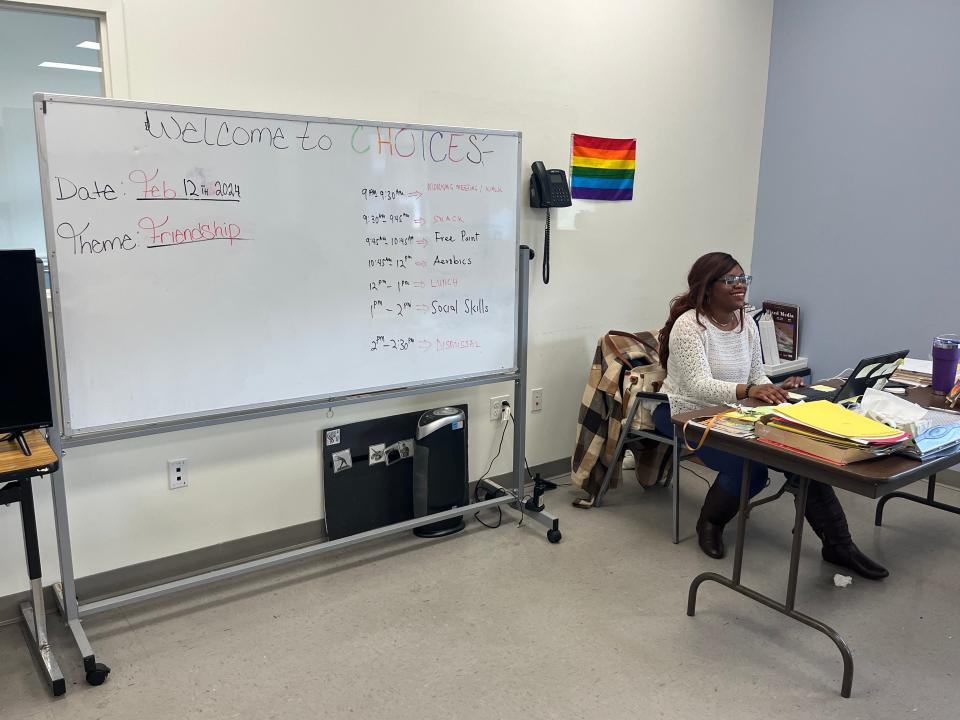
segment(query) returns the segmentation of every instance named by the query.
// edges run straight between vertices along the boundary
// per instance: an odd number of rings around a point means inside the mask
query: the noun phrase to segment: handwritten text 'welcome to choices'
[[[334,139],[323,131],[323,126],[309,121],[291,121],[253,126],[240,122],[204,116],[179,116],[172,114],[151,117],[150,111],[145,111],[144,131],[155,139],[225,148],[230,147],[259,146],[281,151],[289,149],[326,152],[334,148]],[[426,162],[483,164],[485,156],[495,151],[485,148],[489,135],[436,130],[387,127],[360,126],[354,127],[350,140],[350,149],[357,154],[373,153],[400,158],[415,158]]]

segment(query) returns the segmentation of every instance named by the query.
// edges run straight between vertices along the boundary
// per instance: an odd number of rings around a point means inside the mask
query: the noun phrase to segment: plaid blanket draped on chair
[[[598,492],[616,447],[626,410],[623,406],[622,397],[623,376],[634,366],[660,363],[656,351],[658,344],[656,338],[649,332],[635,333],[643,342],[611,332],[599,338],[582,399],[578,420],[576,445],[572,460],[571,474],[573,484],[593,496]],[[614,467],[609,488],[618,487],[621,481],[620,467]],[[625,358],[631,365],[626,365],[621,358]]]

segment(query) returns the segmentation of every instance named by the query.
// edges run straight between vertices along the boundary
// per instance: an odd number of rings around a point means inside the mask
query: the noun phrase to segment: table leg
[[[803,477],[799,479],[800,485],[794,498],[795,506],[795,522],[793,530],[790,565],[788,576],[788,584],[785,605],[788,610],[793,611],[795,604],[796,588],[799,566],[799,561],[804,525],[804,518],[810,482],[808,478]]]
[[[20,492],[20,507],[27,567],[31,586],[31,602],[20,603],[21,614],[27,631],[31,650],[44,673],[45,677],[55,696],[63,695],[66,690],[64,677],[53,654],[48,641],[40,559],[32,486],[30,477],[19,480]]]
[[[739,504],[739,511],[737,517],[737,530],[733,574],[733,580],[736,585],[740,583],[746,528],[747,510],[749,498],[750,470],[751,464],[750,460],[744,460],[741,481]]]
[[[954,506],[944,503],[935,500],[936,480],[936,473],[928,478],[928,485],[926,498],[898,491],[890,493],[881,498],[878,502],[875,514],[875,526],[882,526],[883,512],[886,503],[893,498],[899,498],[956,514],[960,514],[960,507]]]
[[[680,439],[675,435],[672,450],[673,457],[672,462],[672,524],[673,544],[678,544],[680,528],[679,515],[680,487]]]
[[[844,639],[833,629],[820,621],[794,609],[806,501],[810,480],[803,477],[795,502],[795,520],[787,587],[786,602],[781,603],[741,584],[740,582],[749,488],[749,462],[745,461],[741,489],[733,578],[729,579],[717,573],[711,572],[702,573],[692,581],[688,594],[687,615],[695,616],[697,595],[700,586],[707,581],[713,581],[812,628],[824,634],[834,642],[841,654],[843,662],[843,673],[841,689],[841,697],[849,698],[852,690],[853,668],[852,654]]]

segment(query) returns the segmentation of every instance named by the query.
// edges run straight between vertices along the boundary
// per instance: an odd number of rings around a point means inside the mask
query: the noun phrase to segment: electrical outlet
[[[187,458],[167,460],[169,489],[173,490],[186,487],[188,484],[188,477],[187,472],[188,462]]]
[[[543,388],[536,388],[531,390],[531,412],[538,412],[542,411],[543,405],[542,406],[543,398]]]
[[[502,416],[502,403],[507,402],[508,404],[511,398],[507,395],[490,398],[490,403],[489,416],[491,421],[500,421]]]

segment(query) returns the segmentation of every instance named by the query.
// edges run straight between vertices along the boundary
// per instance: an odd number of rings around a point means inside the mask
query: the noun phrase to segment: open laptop
[[[868,387],[875,387],[877,383],[883,381],[880,385],[881,389],[885,383],[894,373],[901,363],[902,359],[908,355],[909,350],[903,350],[861,360],[842,386],[836,390],[826,391],[808,387],[789,391],[793,396],[790,401],[794,402],[820,400],[827,400],[831,402],[839,402],[852,398],[862,396]],[[794,397],[798,395],[803,398]]]

